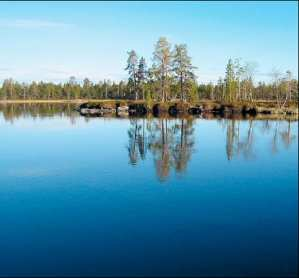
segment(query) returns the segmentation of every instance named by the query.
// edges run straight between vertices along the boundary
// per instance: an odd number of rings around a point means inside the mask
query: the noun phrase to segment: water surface
[[[204,119],[199,118],[171,119],[161,119],[83,118],[68,105],[13,105],[0,108],[0,276],[17,275],[137,275],[254,276],[296,276],[297,272],[298,176],[298,121]]]

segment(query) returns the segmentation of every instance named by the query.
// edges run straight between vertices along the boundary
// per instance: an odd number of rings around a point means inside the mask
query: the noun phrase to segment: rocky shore
[[[159,102],[148,103],[139,101],[113,101],[109,102],[90,102],[82,103],[77,109],[82,116],[95,117],[108,115],[123,116],[144,116],[151,113],[154,116],[165,116],[194,115],[212,114],[221,116],[234,115],[252,116],[263,115],[289,115],[298,116],[298,106],[295,104],[290,104],[280,107],[274,102],[270,102],[240,103],[224,103],[208,101],[204,101],[195,103],[179,102],[169,102],[165,103]]]

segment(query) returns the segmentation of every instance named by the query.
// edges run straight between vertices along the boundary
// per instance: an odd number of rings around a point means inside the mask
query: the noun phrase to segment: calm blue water
[[[13,110],[0,112],[0,276],[37,275],[131,275],[260,276],[297,276],[298,194],[298,122],[291,121],[176,119],[137,119],[98,118],[86,119],[72,112],[51,111],[17,112]]]

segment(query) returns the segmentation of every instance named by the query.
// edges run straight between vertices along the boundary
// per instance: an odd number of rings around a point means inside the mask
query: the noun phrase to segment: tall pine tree
[[[193,71],[196,67],[192,66],[191,60],[191,58],[188,54],[187,49],[187,45],[185,44],[181,44],[179,45],[175,45],[174,52],[173,50],[173,55],[172,70],[174,71],[175,77],[179,84],[180,90],[180,97],[182,101],[186,101],[187,95],[187,94],[190,90],[191,86],[190,87],[191,83],[195,79],[195,75]]]

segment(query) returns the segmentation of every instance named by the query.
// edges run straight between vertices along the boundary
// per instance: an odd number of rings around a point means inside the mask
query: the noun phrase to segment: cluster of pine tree
[[[156,44],[153,54],[153,64],[148,70],[144,57],[139,58],[134,50],[128,52],[129,57],[128,57],[126,70],[128,71],[129,77],[128,84],[130,89],[134,94],[136,100],[140,98],[145,99],[156,99],[162,101],[167,101],[174,98],[179,98],[182,100],[189,98],[192,93],[196,94],[196,84],[194,71],[195,67],[191,64],[191,58],[188,53],[186,44],[175,45],[173,50],[171,49],[171,45],[165,37],[161,37]]]
[[[274,100],[279,103],[298,100],[298,81],[292,77],[292,73],[288,70],[284,75],[275,70],[271,73],[272,79],[272,83],[258,82],[254,82],[254,76],[256,72],[256,64],[252,63],[241,63],[241,59],[229,60],[226,66],[225,77],[218,80],[217,84],[197,84],[196,77],[194,71],[197,68],[192,65],[191,57],[189,56],[186,44],[182,44],[174,45],[173,49],[171,45],[165,37],[160,37],[155,46],[152,59],[152,65],[148,67],[144,57],[139,58],[135,50],[128,51],[127,65],[125,69],[128,72],[129,80],[117,82],[106,80],[95,83],[86,78],[82,82],[78,82],[75,77],[70,77],[69,82],[57,84],[50,82],[44,82],[20,83],[10,78],[3,81],[0,87],[0,100],[14,100],[18,99],[31,100],[41,99],[48,100],[67,99],[65,100],[80,99],[130,99],[152,101],[150,100],[166,101],[177,99],[184,101],[194,101],[202,99],[206,99],[232,102],[237,101],[270,100]]]

